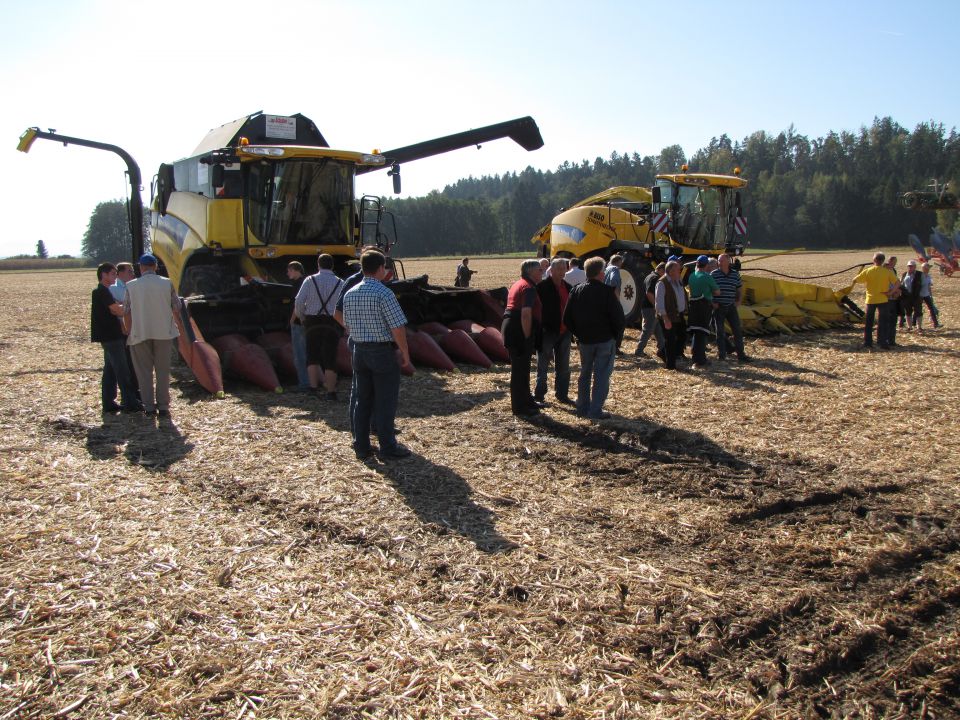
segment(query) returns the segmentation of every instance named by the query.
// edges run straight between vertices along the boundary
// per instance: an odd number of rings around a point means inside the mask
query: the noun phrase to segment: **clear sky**
[[[655,154],[667,145],[680,144],[689,155],[723,133],[738,141],[758,129],[776,133],[790,126],[810,137],[859,128],[887,114],[909,130],[929,119],[953,128],[960,114],[955,57],[960,1],[932,0],[914,5],[891,1],[715,2],[580,1],[331,0],[163,0],[36,0],[0,5],[0,146],[3,223],[0,256],[34,252],[40,238],[52,254],[77,254],[90,214],[98,202],[127,196],[122,160],[112,154],[38,140],[28,155],[14,150],[19,136],[29,125],[121,146],[139,162],[144,178],[144,202],[150,203],[149,183],[159,164],[187,156],[211,128],[260,110],[274,114],[303,113],[317,124],[332,146],[355,150],[388,149],[530,114],[540,127],[546,146],[530,154],[506,139],[403,166],[404,195],[423,195],[463,177],[519,171],[528,166],[552,171],[561,163],[625,153]],[[390,194],[390,178],[378,171],[358,182],[358,192]]]

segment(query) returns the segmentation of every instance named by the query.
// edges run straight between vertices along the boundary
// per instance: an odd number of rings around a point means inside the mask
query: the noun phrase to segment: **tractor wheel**
[[[902,205],[905,209],[914,210],[918,209],[920,201],[916,193],[908,192],[902,196],[901,201]]]
[[[635,252],[627,252],[624,257],[624,261],[621,270],[621,288],[620,301],[623,308],[626,324],[629,328],[641,320],[640,301],[644,291],[642,282],[651,270],[650,263]]]

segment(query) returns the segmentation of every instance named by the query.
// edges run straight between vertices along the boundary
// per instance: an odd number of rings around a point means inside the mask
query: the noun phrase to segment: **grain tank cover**
[[[241,136],[247,138],[251,145],[293,145],[329,148],[328,143],[312,121],[300,113],[291,116],[267,115],[261,111],[225,124],[210,131],[193,152],[190,157],[204,154],[227,147],[236,147]]]

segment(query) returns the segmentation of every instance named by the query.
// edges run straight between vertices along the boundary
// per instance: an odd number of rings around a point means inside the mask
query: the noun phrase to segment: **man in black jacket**
[[[572,289],[562,321],[577,339],[580,354],[581,368],[578,383],[577,414],[592,419],[605,419],[611,416],[602,410],[609,391],[610,379],[613,372],[617,338],[621,337],[624,330],[625,322],[622,307],[612,287],[604,284],[604,262],[600,257],[588,259],[584,267],[588,281]]]
[[[568,395],[570,376],[569,363],[571,344],[571,336],[567,327],[562,321],[571,288],[564,278],[566,271],[566,260],[562,258],[554,258],[551,264],[550,276],[537,284],[537,291],[542,304],[541,339],[537,351],[537,373],[534,397],[537,402],[544,402],[547,389],[547,376],[550,363],[552,358],[555,364],[554,391],[557,401],[566,404],[574,404]]]

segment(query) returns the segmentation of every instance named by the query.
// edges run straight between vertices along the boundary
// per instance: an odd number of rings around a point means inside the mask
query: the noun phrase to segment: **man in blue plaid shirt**
[[[375,249],[363,252],[360,261],[364,279],[343,295],[343,320],[350,332],[355,397],[351,397],[353,445],[357,458],[368,459],[372,453],[369,437],[372,419],[380,443],[379,456],[384,460],[403,458],[410,455],[410,450],[396,442],[394,423],[398,401],[401,368],[394,348],[400,349],[400,362],[406,367],[410,362],[406,338],[406,318],[395,296],[382,282],[386,274],[384,255]]]

